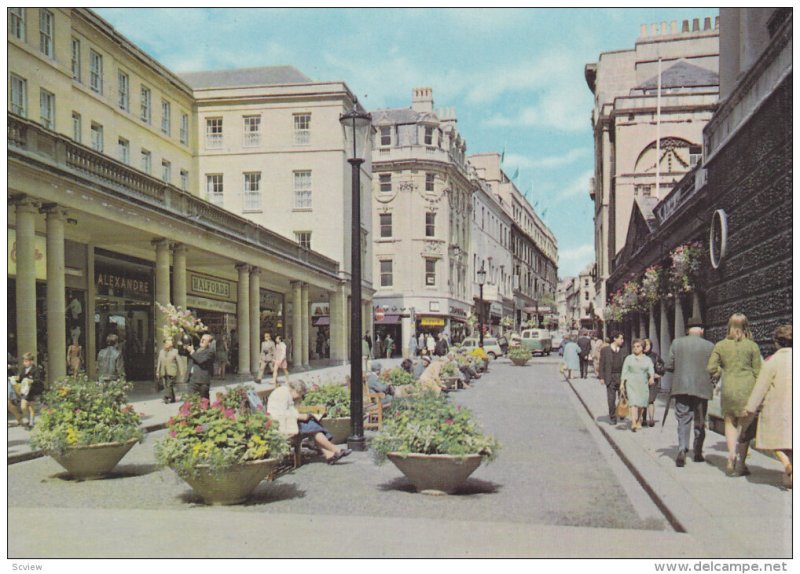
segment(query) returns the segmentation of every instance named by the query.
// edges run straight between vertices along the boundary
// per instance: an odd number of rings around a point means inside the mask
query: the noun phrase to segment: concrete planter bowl
[[[454,390],[458,388],[459,377],[455,376],[445,376],[441,378],[442,386],[449,390]]]
[[[197,473],[193,476],[180,476],[208,505],[233,505],[243,503],[262,480],[263,480],[276,469],[280,461],[276,458],[254,461],[249,461],[214,473],[207,465],[200,465],[196,467]]]
[[[99,479],[109,474],[130,449],[137,443],[138,439],[131,439],[125,442],[103,443],[85,446],[68,447],[64,454],[49,454],[57,462],[74,478],[80,480],[90,480]]]
[[[412,483],[418,492],[425,494],[440,495],[454,493],[459,487],[478,467],[483,459],[482,455],[477,454],[462,456],[456,455],[428,454],[404,454],[395,452],[387,454],[389,459]]]
[[[342,444],[346,442],[350,433],[351,417],[341,417],[339,418],[323,418],[321,422],[322,426],[332,434],[334,438],[330,441],[334,444]]]
[[[512,363],[517,366],[526,366],[529,360],[528,358],[511,358]]]

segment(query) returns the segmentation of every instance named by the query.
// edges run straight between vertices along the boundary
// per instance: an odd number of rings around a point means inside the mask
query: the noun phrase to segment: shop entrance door
[[[95,321],[96,347],[99,351],[105,347],[107,337],[112,334],[118,336],[118,347],[123,354],[126,379],[133,381],[148,381],[154,379],[154,342],[151,335],[153,328],[151,324],[153,317],[152,305],[145,302],[126,298],[105,296],[97,298]]]

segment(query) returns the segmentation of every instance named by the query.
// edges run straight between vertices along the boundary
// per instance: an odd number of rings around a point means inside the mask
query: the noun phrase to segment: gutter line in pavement
[[[584,400],[574,387],[571,381],[567,381],[568,385],[590,417],[594,421],[598,429],[611,447],[642,488],[648,495],[652,501],[661,512],[674,530],[679,533],[685,533],[687,532],[681,523],[663,502],[617,445],[611,438],[606,429],[602,428],[595,420],[593,414]]]

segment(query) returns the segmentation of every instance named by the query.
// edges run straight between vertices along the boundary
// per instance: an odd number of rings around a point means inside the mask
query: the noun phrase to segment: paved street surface
[[[473,388],[456,392],[453,399],[474,411],[485,428],[504,445],[496,462],[480,467],[456,495],[435,497],[418,494],[390,462],[376,467],[369,452],[355,453],[333,467],[316,460],[259,487],[246,505],[207,508],[171,470],[156,468],[152,447],[165,431],[153,431],[124,458],[110,479],[82,482],[70,481],[56,463],[45,456],[8,466],[9,526],[9,558],[74,557],[734,557],[791,556],[791,493],[780,488],[780,464],[759,453],[751,455],[752,477],[733,479],[724,476],[722,438],[710,432],[707,464],[689,463],[683,470],[674,467],[674,424],[634,434],[608,425],[604,410],[604,392],[595,378],[567,383],[558,373],[556,360],[543,358],[522,369],[501,358]],[[145,424],[156,429],[178,408],[153,399],[136,402],[137,409],[148,414]],[[304,374],[306,380],[340,379],[348,368],[335,367]],[[21,429],[10,429],[9,437],[24,437]],[[21,458],[23,446],[8,444]]]

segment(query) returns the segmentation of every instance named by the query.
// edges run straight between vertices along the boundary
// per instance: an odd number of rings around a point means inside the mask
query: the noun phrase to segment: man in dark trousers
[[[210,344],[213,339],[211,334],[206,333],[201,337],[198,349],[196,351],[193,345],[189,345],[185,348],[189,353],[189,374],[190,392],[198,395],[209,400],[211,379],[214,372],[214,365],[215,355],[211,348]]]
[[[621,333],[616,333],[610,345],[602,349],[600,356],[600,383],[606,386],[610,424],[616,425],[617,421],[616,411],[617,397],[619,390],[623,363],[626,355],[622,349],[624,341],[624,335]]]
[[[577,340],[577,344],[580,350],[579,354],[580,362],[580,375],[582,379],[586,379],[588,375],[588,364],[589,364],[592,347],[592,342],[585,330],[582,330],[580,336]]]
[[[675,339],[670,348],[668,360],[665,366],[665,370],[673,373],[671,395],[675,400],[675,413],[678,424],[678,453],[676,459],[676,466],[683,467],[689,446],[690,429],[694,426],[694,461],[701,462],[705,461],[702,451],[705,435],[705,422],[708,400],[712,397],[713,387],[710,376],[706,368],[714,347],[712,343],[703,338],[704,330],[701,319],[692,316],[687,323],[688,335]]]

